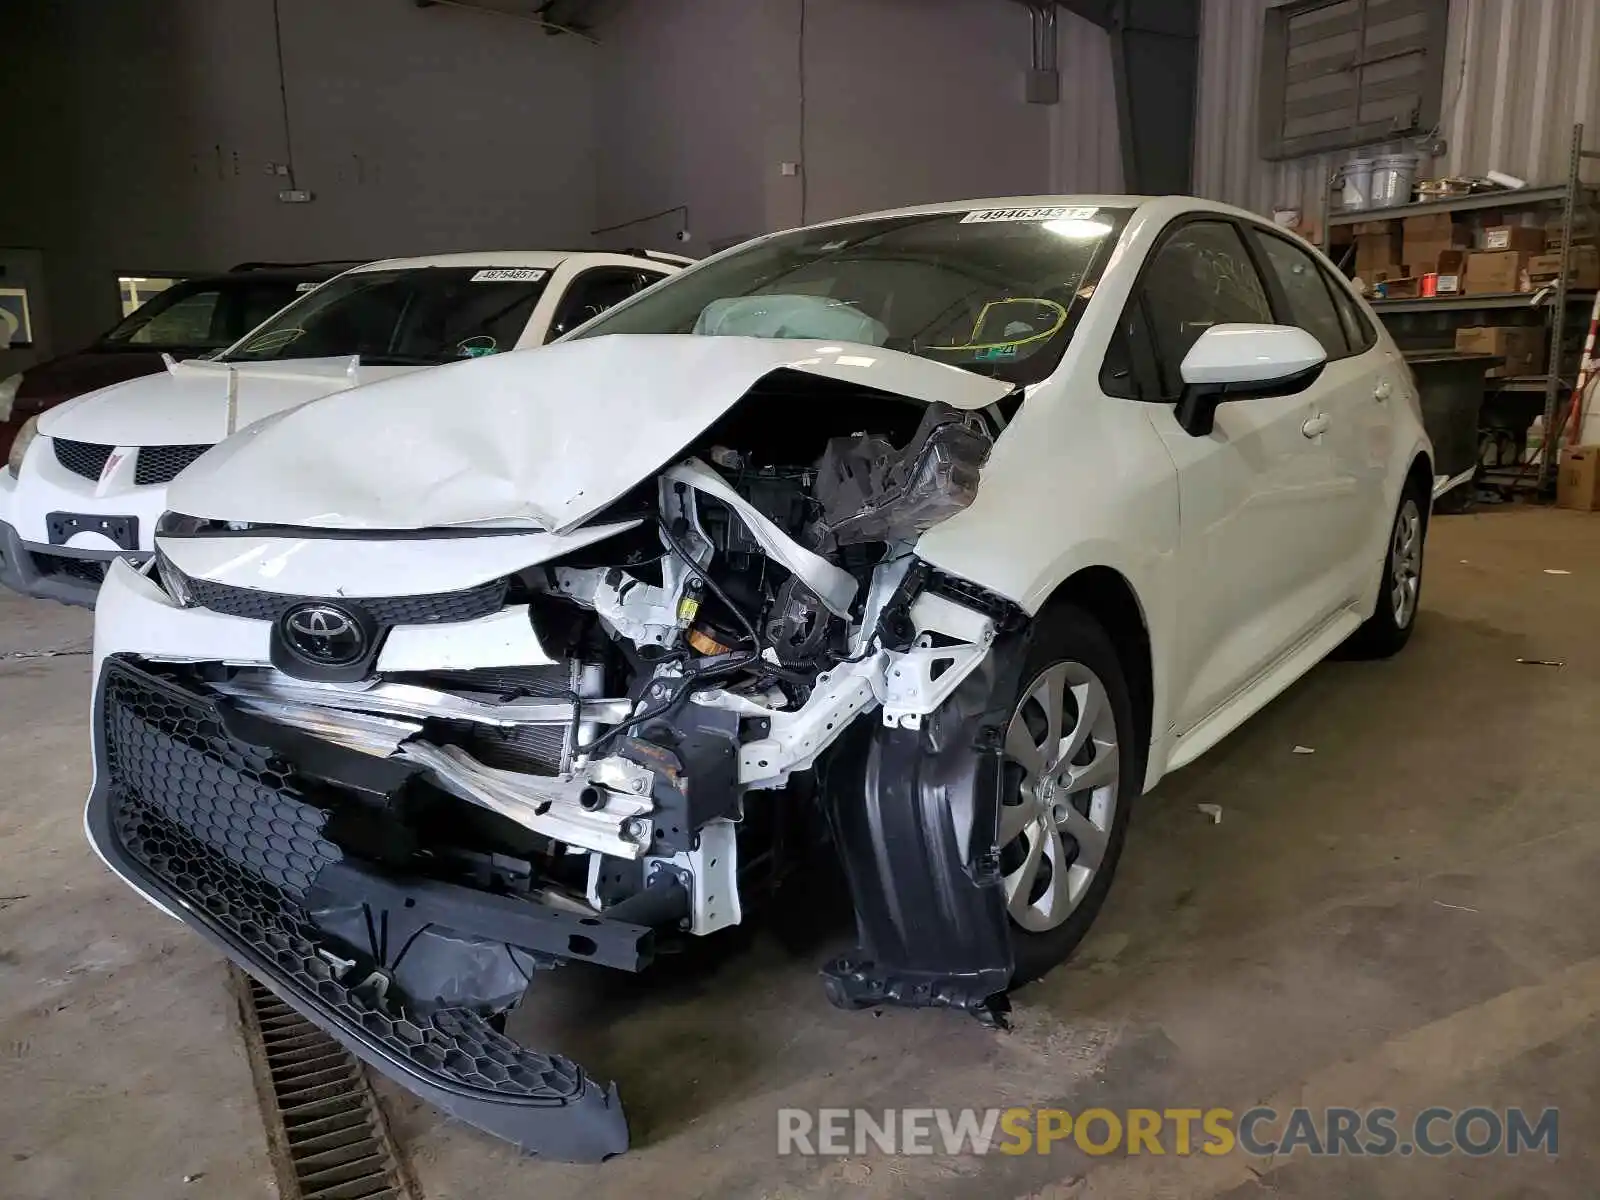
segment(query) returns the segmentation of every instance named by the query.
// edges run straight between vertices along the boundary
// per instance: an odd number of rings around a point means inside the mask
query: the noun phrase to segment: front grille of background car
[[[164,484],[172,480],[206,451],[212,448],[210,444],[194,445],[151,446],[139,449],[135,469],[134,484],[141,485]]]
[[[35,568],[43,576],[62,576],[97,585],[103,582],[109,561],[101,559],[88,559],[71,556],[34,552],[32,556]]]
[[[230,585],[195,577],[186,577],[192,600],[201,607],[224,614],[259,620],[276,620],[293,607],[308,603],[324,603],[367,614],[379,626],[430,624],[460,622],[491,615],[503,608],[509,582],[503,577],[461,591],[423,595],[367,598],[323,597],[283,594]]]
[[[115,446],[54,438],[53,443],[55,455],[59,464],[73,473],[90,480],[98,480]]]

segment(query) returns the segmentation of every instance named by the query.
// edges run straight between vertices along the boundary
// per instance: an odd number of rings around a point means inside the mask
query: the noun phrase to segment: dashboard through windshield
[[[227,353],[223,361],[252,362],[357,355],[368,365],[435,365],[514,349],[551,274],[545,268],[456,268],[432,267],[352,272],[336,278],[283,311]]]
[[[852,221],[770,236],[696,268],[592,321],[574,336],[659,333],[841,340],[900,350],[1017,383],[1032,383],[1047,376],[1061,357],[1131,210],[1080,206],[986,209]]]

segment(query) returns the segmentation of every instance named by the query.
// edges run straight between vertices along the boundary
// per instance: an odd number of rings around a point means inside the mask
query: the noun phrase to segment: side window
[[[1345,334],[1353,355],[1365,353],[1376,344],[1376,334],[1370,320],[1342,282],[1324,271],[1324,275],[1328,288],[1334,299]]]
[[[556,310],[546,340],[551,340],[564,334],[637,292],[654,279],[641,272],[625,268],[597,268],[578,276],[569,287]]]
[[[213,324],[221,298],[218,289],[200,290],[177,301],[147,322],[127,339],[130,344],[186,347],[207,345],[213,343]]]
[[[1161,400],[1163,390],[1154,360],[1148,326],[1142,303],[1136,298],[1128,303],[1110,340],[1100,373],[1099,386],[1107,396],[1137,400]]]
[[[1344,326],[1322,272],[1310,254],[1283,238],[1259,232],[1257,237],[1270,271],[1278,284],[1288,308],[1287,321],[1308,331],[1318,340],[1329,359],[1344,358],[1349,352]]]
[[[1213,325],[1234,322],[1271,323],[1273,319],[1266,293],[1237,227],[1224,221],[1194,221],[1182,225],[1159,245],[1147,263],[1139,285],[1149,323],[1159,372],[1162,398],[1175,400],[1181,391],[1180,364],[1196,340]]]

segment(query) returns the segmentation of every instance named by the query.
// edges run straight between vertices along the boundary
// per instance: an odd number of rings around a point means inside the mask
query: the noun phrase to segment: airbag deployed
[[[696,322],[693,332],[697,335],[741,336],[775,338],[840,340],[881,347],[889,334],[886,326],[848,303],[823,297],[804,295],[760,295],[716,300],[707,305]]]

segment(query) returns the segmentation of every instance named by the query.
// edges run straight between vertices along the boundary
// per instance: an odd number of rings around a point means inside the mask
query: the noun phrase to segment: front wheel
[[[1383,573],[1374,613],[1354,634],[1347,645],[1355,657],[1386,658],[1398,652],[1410,639],[1419,608],[1427,520],[1424,510],[1427,499],[1419,499],[1419,489],[1411,488],[1404,494],[1394,520],[1386,550]]]
[[[1110,887],[1124,841],[1132,800],[1141,792],[1144,752],[1138,741],[1127,684],[1116,650],[1100,625],[1079,609],[1063,606],[1045,614],[1019,678],[1023,681],[1004,732],[1004,781],[997,842],[1014,950],[1016,983],[1036,977],[1067,957],[1090,927]]]

